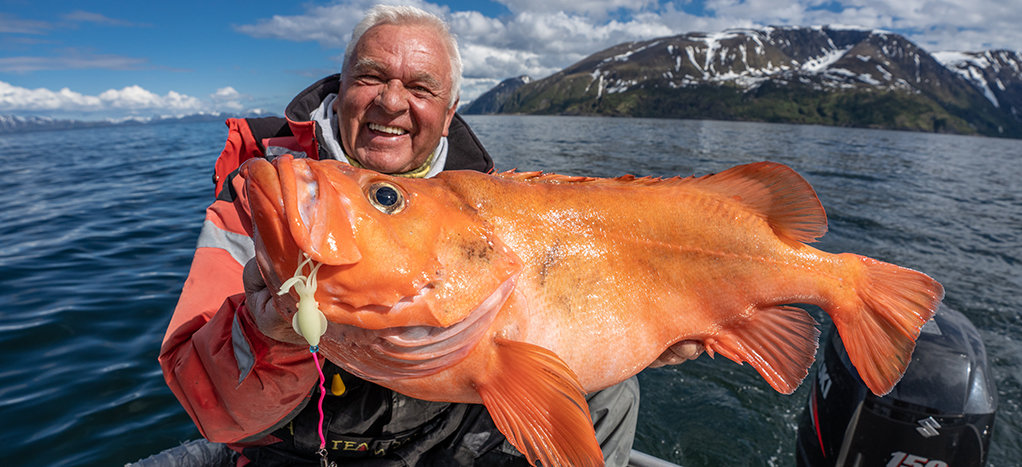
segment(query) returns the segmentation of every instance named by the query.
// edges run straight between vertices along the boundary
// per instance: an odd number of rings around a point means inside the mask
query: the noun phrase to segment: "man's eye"
[[[431,88],[424,86],[408,86],[409,91],[420,97],[430,97],[436,95]]]

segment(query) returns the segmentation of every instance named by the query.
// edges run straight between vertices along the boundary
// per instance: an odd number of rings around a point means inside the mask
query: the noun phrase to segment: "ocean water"
[[[198,437],[196,429],[165,385],[155,357],[188,268],[205,207],[212,201],[212,166],[227,133],[222,123],[193,123],[0,135],[0,420],[4,421],[3,465],[121,465]],[[817,246],[825,250],[855,252],[927,272],[946,286],[945,305],[965,314],[982,333],[1000,400],[989,459],[990,466],[1015,466],[1022,457],[1022,264],[1022,141],[872,130],[707,121],[517,116],[471,116],[468,120],[501,169],[539,170],[581,175],[700,175],[751,161],[772,160],[791,165],[814,186],[828,212],[831,230]],[[641,373],[642,401],[636,448],[686,466],[794,466],[795,435],[808,384],[788,397],[774,392],[750,367],[704,356],[690,363]]]

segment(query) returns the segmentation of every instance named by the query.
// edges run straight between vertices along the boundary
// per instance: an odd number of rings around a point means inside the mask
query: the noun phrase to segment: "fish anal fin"
[[[775,390],[785,394],[791,394],[806,376],[815,357],[819,333],[814,319],[804,310],[789,306],[774,306],[755,310],[748,318],[720,331],[716,336],[705,340],[704,344],[708,354],[718,353],[738,363],[748,362]]]
[[[495,365],[484,381],[476,382],[477,389],[496,426],[519,451],[535,466],[539,461],[544,466],[603,466],[604,460],[596,439],[592,422],[583,390],[574,372],[553,352],[532,344],[499,338],[495,339]]]
[[[827,232],[827,221],[825,211],[811,185],[801,176],[788,166],[773,162],[760,162],[737,166],[721,172],[690,180],[699,187],[738,201],[764,217],[778,235],[802,242],[814,242]]]

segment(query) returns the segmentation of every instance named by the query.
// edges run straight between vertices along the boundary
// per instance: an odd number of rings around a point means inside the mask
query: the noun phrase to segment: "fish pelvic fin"
[[[776,306],[754,310],[748,318],[726,328],[715,336],[704,340],[705,351],[712,356],[718,353],[738,363],[748,362],[775,390],[785,394],[791,394],[808,374],[808,370],[814,360],[818,342],[819,331],[816,326],[816,322],[805,310],[790,306]]]
[[[496,426],[519,451],[535,466],[539,461],[544,466],[604,466],[602,453],[596,439],[593,424],[583,390],[574,372],[553,352],[535,345],[496,337],[495,341],[496,353],[496,366],[484,382],[477,382],[477,389]]]
[[[856,297],[859,303],[843,305],[855,311],[831,314],[837,329],[851,361],[863,381],[874,394],[881,396],[891,391],[903,375],[909,364],[922,326],[934,315],[944,294],[943,287],[935,280],[920,272],[854,254],[842,254],[849,262],[862,264],[856,285]]]
[[[788,166],[778,163],[766,161],[733,167],[724,171],[695,179],[690,181],[699,187],[738,201],[766,218],[772,229],[780,236],[806,243],[813,242],[824,235],[827,230],[827,219],[824,209],[811,185],[801,176]]]

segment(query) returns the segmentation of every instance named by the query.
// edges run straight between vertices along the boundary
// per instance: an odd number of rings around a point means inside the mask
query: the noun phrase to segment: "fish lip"
[[[343,266],[359,262],[362,255],[355,243],[344,239],[353,238],[352,227],[352,211],[347,200],[335,195],[337,190],[324,170],[324,164],[311,164],[306,158],[295,158],[289,153],[268,161],[261,158],[254,158],[245,162],[240,169],[252,223],[244,227],[255,239],[256,253],[260,255],[266,245],[261,240],[270,241],[279,247],[274,254],[287,256],[293,254],[292,245],[319,263],[333,266]],[[258,233],[261,226],[273,234],[264,239]]]
[[[337,361],[348,371],[364,380],[383,381],[398,378],[426,376],[437,373],[458,363],[466,357],[484,335],[515,288],[517,274],[508,278],[474,309],[465,319],[446,327],[422,325],[393,327],[380,329],[366,329],[351,325],[331,324],[339,329],[339,339],[329,332],[326,338],[336,344],[320,347],[332,361]]]

